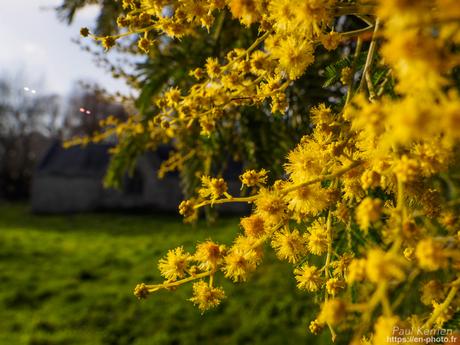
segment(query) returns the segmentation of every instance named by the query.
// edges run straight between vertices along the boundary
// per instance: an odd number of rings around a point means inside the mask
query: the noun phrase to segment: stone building
[[[109,151],[112,146],[108,144],[90,144],[85,147],[74,146],[65,150],[59,141],[55,141],[38,164],[33,176],[31,192],[31,207],[33,212],[40,213],[61,213],[88,212],[104,210],[153,210],[177,212],[178,204],[183,200],[178,173],[167,174],[162,180],[157,178],[157,172],[160,165],[168,156],[170,148],[161,146],[156,152],[143,155],[138,160],[133,173],[131,177],[126,176],[121,190],[105,189],[102,182],[108,166],[110,157]],[[226,174],[231,192],[238,193],[239,186],[238,175],[241,170],[241,166],[235,163],[231,163],[232,168]],[[232,204],[220,207],[221,211],[228,213],[239,213],[247,211],[247,205],[239,204]]]
[[[37,165],[32,181],[31,200],[32,211],[39,213],[58,213],[95,211],[109,209],[144,209],[151,208],[170,211],[175,210],[182,199],[182,195],[177,174],[168,176],[161,180],[156,177],[156,172],[161,162],[167,155],[167,149],[162,148],[155,153],[142,156],[138,161],[131,177],[126,176],[121,190],[105,189],[102,182],[109,163],[109,150],[112,146],[108,144],[90,144],[85,147],[72,147],[64,150],[60,142],[55,142]]]

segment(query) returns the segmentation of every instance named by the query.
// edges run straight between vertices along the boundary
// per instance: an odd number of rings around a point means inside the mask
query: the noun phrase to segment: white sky
[[[6,73],[14,74],[21,69],[25,70],[29,82],[33,82],[39,80],[43,82],[45,90],[37,90],[67,95],[76,80],[82,80],[96,82],[110,91],[124,91],[128,89],[121,80],[115,80],[103,70],[94,65],[91,54],[83,51],[70,39],[79,37],[79,29],[84,26],[91,27],[97,14],[97,7],[93,6],[87,7],[80,12],[71,26],[59,21],[55,12],[51,8],[60,4],[60,0],[0,0],[0,73]]]

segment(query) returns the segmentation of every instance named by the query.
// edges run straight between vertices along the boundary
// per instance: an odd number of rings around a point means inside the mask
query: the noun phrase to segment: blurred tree
[[[100,122],[110,116],[122,121],[127,119],[127,113],[122,105],[106,98],[103,93],[99,90],[97,86],[92,86],[82,81],[75,83],[68,99],[66,105],[63,115],[62,132],[63,139],[67,139],[76,136],[85,136],[92,135],[101,130]]]
[[[0,76],[0,187],[0,191],[6,198],[20,198],[28,196],[31,177],[34,165],[37,159],[46,149],[50,137],[60,137],[59,115],[60,111],[60,100],[58,96],[53,94],[42,94],[39,82],[33,89],[27,82],[23,72],[18,72],[15,76],[4,74]]]

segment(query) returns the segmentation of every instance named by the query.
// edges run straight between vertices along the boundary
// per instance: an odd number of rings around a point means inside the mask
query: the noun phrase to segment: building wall
[[[160,180],[157,176],[157,168],[160,163],[151,158],[141,157],[136,165],[137,175],[142,185],[137,185],[134,191],[124,190],[104,189],[102,183],[103,175],[93,175],[84,176],[61,175],[44,172],[36,172],[33,180],[31,194],[31,207],[33,212],[40,213],[66,213],[121,209],[129,210],[138,209],[148,209],[173,212],[178,213],[178,206],[183,199],[178,175],[170,175]],[[247,213],[249,209],[248,204],[236,203],[231,203],[215,207],[222,213],[233,214]],[[240,181],[228,181],[229,191],[232,195],[239,195]]]
[[[102,188],[101,180],[84,177],[52,176],[35,176],[32,184],[31,201],[31,207],[33,212],[42,213],[55,213],[82,212],[94,210],[97,206]]]

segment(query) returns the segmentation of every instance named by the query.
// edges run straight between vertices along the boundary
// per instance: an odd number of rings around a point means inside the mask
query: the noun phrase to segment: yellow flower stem
[[[253,99],[256,97],[237,97],[245,90],[243,89],[233,94],[229,101],[225,102],[221,104],[215,105],[211,108],[203,112],[195,114],[195,117],[198,118],[202,117],[211,113],[214,109],[219,108],[223,109],[234,101],[248,99]],[[279,88],[267,94],[258,97],[258,99],[264,99],[279,91],[283,90],[291,83],[288,81],[284,83]],[[254,80],[251,84],[247,85],[246,89],[259,83],[264,79],[264,75]],[[187,127],[190,127],[193,122],[194,122],[195,118],[189,119],[185,118],[180,120],[181,121],[184,122],[188,121]],[[176,119],[178,123],[179,119]]]
[[[214,278],[214,274],[211,274],[209,277],[209,286],[212,287],[213,287]]]
[[[456,296],[458,292],[460,284],[460,278],[458,278],[451,284],[453,285],[446,298],[442,304],[437,308],[435,310],[432,314],[430,318],[426,321],[422,327],[423,328],[429,328],[436,320],[441,314],[443,311],[447,309]]]
[[[336,6],[336,10],[334,14],[335,16],[348,15],[354,14],[355,15],[365,14],[374,12],[377,5],[376,3],[366,2],[368,3],[358,4],[349,4],[343,3]]]
[[[361,317],[360,325],[354,335],[354,340],[353,338],[352,343],[360,341],[362,336],[368,327],[372,317],[372,315],[376,307],[380,304],[386,293],[387,287],[388,282],[382,282],[377,288],[371,297],[365,308],[361,308],[365,310]],[[361,306],[355,305],[353,309],[357,310]]]
[[[336,342],[335,341],[337,337],[337,336],[332,326],[328,323],[327,324],[331,334],[331,338],[332,342]]]
[[[230,67],[236,62],[247,56],[247,55],[258,47],[272,32],[271,30],[267,31],[263,35],[256,39],[250,47],[246,49],[245,53],[237,57],[229,63],[226,65],[222,67],[222,71],[226,70]]]
[[[358,58],[361,51],[362,45],[362,38],[358,37],[356,45],[355,53],[354,54],[353,63],[351,69],[351,77],[348,84],[347,96],[346,97],[345,105],[347,105],[350,101],[352,97],[353,92],[354,80],[354,75],[356,71],[356,67]]]
[[[144,28],[135,30],[133,31],[129,31],[116,35],[111,36],[112,38],[117,39],[121,38],[135,34],[138,34],[147,32],[153,29],[154,29],[156,24],[154,24]],[[94,40],[102,40],[106,37],[103,36],[100,36],[90,35]]]
[[[128,14],[131,15],[137,14],[137,13],[149,11],[150,10],[155,8],[151,6],[145,6],[147,7],[143,7],[129,11]]]
[[[329,266],[332,254],[333,247],[332,246],[332,227],[331,225],[332,221],[331,212],[329,209],[328,213],[326,225],[327,229],[327,234],[328,246],[326,260],[324,267],[326,278],[330,278]]]
[[[354,37],[358,36],[358,37],[362,34],[370,31],[374,29],[374,26],[370,25],[370,26],[360,29],[344,32],[340,33],[341,38],[345,39]]]
[[[209,271],[191,276],[180,280],[168,283],[159,284],[151,285],[146,285],[148,289],[149,292],[153,292],[157,291],[161,289],[165,289],[173,287],[179,286],[185,283],[199,279],[209,276],[213,274],[213,271]]]
[[[225,19],[225,13],[223,10],[219,15],[217,22],[217,25],[212,37],[214,41],[214,45],[218,44],[217,43],[222,30]]]
[[[255,196],[245,197],[235,197],[223,199],[211,200],[206,200],[194,206],[195,209],[201,208],[201,207],[209,205],[221,204],[233,202],[240,202],[249,203],[255,200],[256,200],[258,195],[253,195]]]
[[[331,212],[329,209],[327,219],[327,229],[328,249],[326,259],[326,261],[324,267],[326,278],[330,278],[329,266],[332,254],[332,229],[331,225],[332,221]],[[332,341],[335,342],[335,340],[337,336],[334,329],[333,328],[328,322],[327,324],[331,334]],[[328,300],[328,296],[326,293],[326,300]]]
[[[373,61],[374,53],[375,55],[376,43],[377,43],[376,38],[380,23],[379,18],[376,18],[375,24],[374,26],[374,30],[371,42],[369,46],[368,54],[366,60],[365,65],[363,69],[363,74],[357,91],[361,90],[364,85],[365,77],[366,79],[366,74],[369,71]]]
[[[411,284],[414,280],[420,273],[420,270],[416,269],[414,269],[410,274],[403,288],[403,290],[391,305],[391,309],[394,310],[402,303],[407,295],[411,289]]]
[[[386,73],[382,82],[379,87],[378,92],[377,90],[376,96],[379,97],[383,94],[386,84],[389,82],[392,71],[392,69],[389,69]]]
[[[342,175],[356,167],[362,164],[362,162],[360,161],[354,161],[349,165],[345,167],[338,170],[334,173],[323,175],[309,181],[286,188],[282,190],[282,194],[286,194],[296,190],[303,187],[320,182],[327,180],[330,180],[334,178]]]
[[[366,71],[365,76],[366,82],[369,92],[369,99],[372,103],[373,102],[376,96],[371,78],[370,72],[368,71]]]
[[[392,314],[392,309],[388,298],[388,294],[386,290],[385,290],[382,295],[381,304],[382,302],[383,311],[386,316],[391,316]]]
[[[400,215],[400,227],[399,225],[400,232],[397,236],[396,240],[393,243],[391,249],[390,247],[390,252],[397,253],[400,248],[402,244],[402,230],[406,216],[406,210],[404,202],[404,183],[400,180],[402,179],[397,179],[397,210],[399,211]]]
[[[358,166],[363,163],[360,161],[355,161],[348,166],[338,170],[334,173],[323,175],[319,177],[304,183],[298,184],[288,188],[281,190],[281,194],[284,195],[303,187],[326,180],[329,180],[339,176]],[[212,200],[206,200],[194,206],[194,209],[197,209],[207,205],[224,204],[224,203],[237,202],[251,203],[257,199],[259,195],[257,194],[252,196],[246,197],[234,197],[222,199]]]

